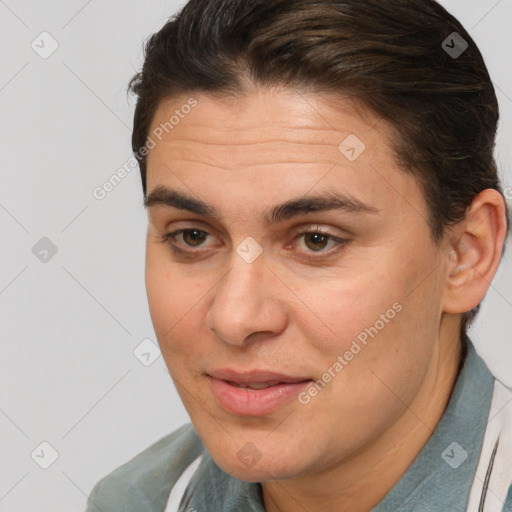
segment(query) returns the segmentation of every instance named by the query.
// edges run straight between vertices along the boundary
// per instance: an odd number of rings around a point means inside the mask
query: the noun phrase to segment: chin
[[[236,454],[234,459],[226,459],[225,457],[217,458],[212,457],[215,463],[226,473],[239,480],[250,482],[260,482],[272,480],[281,480],[293,477],[297,472],[297,468],[291,468],[281,460],[278,464],[275,455],[272,461],[262,455],[260,459],[256,457],[251,460],[242,450]]]
[[[229,472],[224,469],[223,470],[235,478],[242,481],[253,483],[257,483],[265,481],[271,479],[268,473],[264,471],[256,469],[238,468],[233,471]]]

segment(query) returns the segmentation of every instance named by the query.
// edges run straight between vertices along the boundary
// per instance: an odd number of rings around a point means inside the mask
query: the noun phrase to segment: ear
[[[484,297],[498,268],[502,253],[507,230],[506,208],[504,198],[498,191],[491,189],[486,189],[476,196],[467,211],[465,219],[451,229],[447,235],[449,239],[447,249],[447,276],[443,312],[456,314],[468,312],[479,304]]]

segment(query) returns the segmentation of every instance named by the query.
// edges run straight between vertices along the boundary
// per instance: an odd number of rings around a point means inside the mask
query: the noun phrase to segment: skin
[[[460,315],[481,301],[498,266],[505,234],[504,204],[500,194],[486,190],[476,198],[466,220],[449,230],[439,245],[432,241],[423,194],[414,177],[398,169],[391,146],[389,126],[362,108],[342,99],[282,89],[254,88],[235,97],[193,94],[198,104],[148,155],[147,194],[162,186],[185,193],[216,208],[219,219],[157,204],[148,207],[146,282],[152,320],[165,362],[198,434],[218,466],[238,479],[262,483],[266,511],[327,510],[367,511],[377,504],[402,476],[432,434],[445,409],[456,379],[460,356]],[[258,417],[239,416],[221,409],[205,374],[215,368],[262,369],[317,380],[350,348],[352,341],[398,302],[402,310],[305,406],[295,399],[274,412]],[[263,213],[288,200],[321,194],[329,190],[351,196],[373,208],[374,212],[329,211],[311,212],[269,226],[261,219]],[[365,143],[367,149],[352,163],[339,152],[338,145],[352,133]],[[160,103],[150,131],[166,121],[190,96],[179,96]],[[249,235],[258,242],[264,252],[250,265],[235,252]],[[348,241],[342,246],[299,234],[310,227]],[[255,464],[246,464],[236,455],[249,442],[261,457]],[[208,233],[200,242],[184,233],[165,243],[165,234],[183,229]],[[172,251],[176,246],[188,255]]]

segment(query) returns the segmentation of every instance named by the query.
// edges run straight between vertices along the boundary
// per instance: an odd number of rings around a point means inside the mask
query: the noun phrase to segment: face
[[[431,238],[423,194],[414,178],[398,169],[391,147],[389,126],[343,100],[291,91],[258,89],[234,99],[196,94],[162,102],[150,127],[156,144],[149,153],[147,182],[149,227],[147,238],[146,283],[152,320],[165,362],[199,436],[218,465],[237,478],[249,481],[289,478],[321,472],[363,451],[401,420],[405,405],[410,405],[423,393],[436,358],[443,296],[444,269],[439,250]],[[181,115],[169,129],[169,119],[179,111]]]

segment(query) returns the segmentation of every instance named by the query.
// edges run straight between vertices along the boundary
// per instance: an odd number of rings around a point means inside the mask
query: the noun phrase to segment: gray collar
[[[404,512],[414,510],[425,512],[437,512],[443,510],[453,512],[466,512],[469,494],[479,459],[493,392],[494,378],[470,341],[466,338],[467,354],[443,417],[427,443],[407,471],[391,490],[371,512]]]

